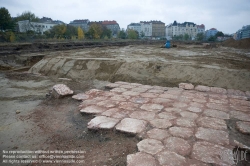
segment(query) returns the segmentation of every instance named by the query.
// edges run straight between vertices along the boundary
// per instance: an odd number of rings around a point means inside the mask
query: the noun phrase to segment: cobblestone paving
[[[104,91],[95,89],[73,97],[83,101],[79,107],[81,113],[96,114],[96,117],[91,120],[88,124],[88,129],[110,129],[139,136],[142,140],[137,145],[138,149],[138,153],[127,155],[127,166],[144,165],[160,165],[187,166],[189,165],[198,166],[214,164],[221,165],[234,165],[233,151],[234,146],[229,139],[229,132],[225,120],[232,118],[238,119],[236,127],[239,132],[246,134],[250,134],[250,108],[249,93],[231,89],[227,90],[222,88],[210,87],[199,85],[195,87],[191,84],[181,83],[178,88],[170,88],[155,86],[143,85],[136,83],[117,82],[106,85],[106,88],[110,91]]]

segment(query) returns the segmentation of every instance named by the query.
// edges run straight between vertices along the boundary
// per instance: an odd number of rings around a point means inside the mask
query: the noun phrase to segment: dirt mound
[[[223,42],[222,45],[223,46],[227,47],[231,47],[243,49],[250,49],[250,38],[239,40],[235,40],[231,38],[232,39],[229,39]]]

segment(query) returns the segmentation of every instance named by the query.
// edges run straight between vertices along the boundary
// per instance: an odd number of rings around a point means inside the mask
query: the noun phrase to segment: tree
[[[216,37],[214,36],[210,36],[208,39],[208,41],[212,41],[212,42],[216,40]]]
[[[129,29],[127,33],[128,33],[128,38],[131,39],[138,39],[138,32],[136,33],[137,32],[131,29]]]
[[[16,18],[16,21],[28,20],[32,22],[36,22],[40,20],[39,19],[36,15],[35,17],[35,14],[30,12],[31,11],[25,11],[20,15],[18,14]]]
[[[218,31],[215,35],[216,39],[218,37],[223,37],[224,35],[224,33],[220,31]]]
[[[187,34],[184,35],[184,40],[188,40],[189,39],[189,35]]]
[[[121,30],[118,35],[118,37],[122,39],[126,39],[127,36],[125,31],[123,30]]]
[[[99,25],[95,23],[91,25],[89,29],[88,34],[91,39],[100,39],[102,34],[102,29],[101,25]]]
[[[46,36],[50,38],[65,38],[65,36],[67,29],[66,25],[62,24],[63,25],[57,25],[52,27],[49,31],[45,33]]]
[[[3,7],[1,7],[0,10],[0,30],[13,29],[14,27],[14,22],[13,22],[10,14],[8,10],[9,9],[7,9]]]
[[[10,42],[14,42],[15,40],[15,34],[12,32],[10,32]]]
[[[141,38],[145,37],[145,34],[142,30],[140,34]]]
[[[80,40],[84,39],[84,32],[83,31],[79,26],[77,32],[78,30],[78,39]]]
[[[196,36],[196,40],[200,41],[204,40],[204,36],[205,38],[204,33],[198,33]]]
[[[102,28],[102,33],[101,38],[103,38],[110,39],[112,35],[112,31],[105,26]]]
[[[78,37],[78,29],[76,27],[69,25],[67,25],[66,31],[64,35],[65,38],[68,39],[75,39],[76,37],[77,35]],[[84,35],[85,37],[85,34]]]

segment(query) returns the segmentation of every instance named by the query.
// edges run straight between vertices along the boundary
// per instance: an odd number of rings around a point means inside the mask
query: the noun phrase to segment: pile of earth
[[[223,42],[222,45],[223,46],[228,47],[232,47],[240,49],[250,49],[250,38],[243,39],[239,40],[235,40],[232,38],[230,39],[229,39]]]

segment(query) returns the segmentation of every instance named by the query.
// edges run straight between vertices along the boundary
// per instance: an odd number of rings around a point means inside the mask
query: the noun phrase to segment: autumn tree
[[[15,34],[12,32],[10,32],[10,42],[14,42],[15,40]]]
[[[0,30],[13,29],[14,27],[14,22],[13,22],[10,14],[8,10],[9,9],[7,9],[3,7],[1,7],[0,10]]]
[[[196,40],[200,41],[204,40],[204,36],[205,38],[204,33],[198,33],[196,36]]]
[[[50,38],[65,38],[66,31],[67,29],[66,25],[62,24],[63,25],[58,25],[54,26],[48,31],[45,32],[45,35]]]
[[[138,39],[138,32],[134,31],[136,30],[129,29],[127,33],[128,33],[128,38],[131,39]]]
[[[99,25],[95,23],[91,25],[89,29],[88,34],[91,39],[100,39],[102,34],[102,29],[101,25]]]
[[[121,30],[118,35],[118,37],[122,39],[126,39],[127,36],[125,31],[123,30]]]
[[[83,38],[84,40],[84,32],[83,31],[79,26],[77,30],[78,32],[78,39],[82,40]]]

